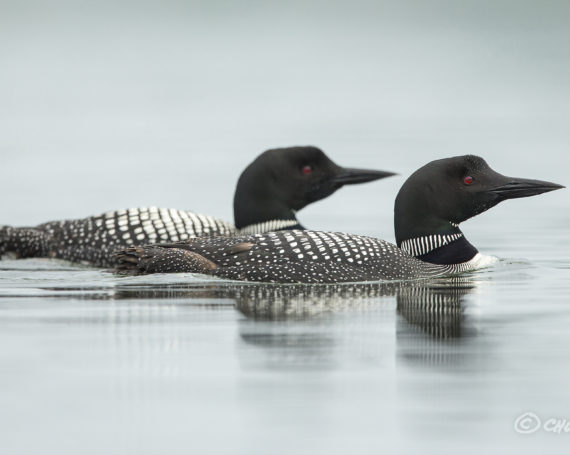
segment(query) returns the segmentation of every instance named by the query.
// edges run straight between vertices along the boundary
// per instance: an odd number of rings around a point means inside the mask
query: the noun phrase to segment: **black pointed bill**
[[[565,188],[565,186],[549,182],[529,179],[511,178],[505,177],[505,183],[488,191],[498,196],[501,200],[527,197],[541,194],[559,189]]]
[[[364,183],[388,177],[393,176],[398,174],[392,172],[376,170],[345,168],[341,168],[339,173],[331,179],[333,183],[340,184],[340,185]]]

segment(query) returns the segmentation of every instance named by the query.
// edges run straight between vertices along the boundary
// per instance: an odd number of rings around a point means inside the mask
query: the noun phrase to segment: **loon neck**
[[[242,229],[256,224],[267,223],[277,220],[296,221],[296,211],[293,209],[294,205],[288,200],[286,195],[273,185],[263,176],[251,175],[244,172],[238,182],[234,196],[233,206],[234,212],[234,223],[237,229]]]
[[[398,246],[409,254],[423,261],[435,264],[447,265],[467,262],[474,258],[478,251],[465,237],[462,232],[456,224],[450,223],[447,227],[438,231],[439,233],[418,235],[405,240],[398,241]]]
[[[289,204],[282,202],[285,198],[275,193],[275,189],[268,185],[265,191],[260,189],[257,185],[258,181],[252,181],[252,179],[246,179],[242,177],[235,192],[234,201],[234,222],[236,227],[241,234],[254,234],[274,231],[296,229],[304,229],[300,224],[296,217],[296,211],[289,206]]]
[[[295,217],[288,219],[276,219],[248,225],[239,229],[239,233],[243,235],[278,231],[285,230],[301,229],[305,229],[299,222]]]
[[[295,211],[287,207],[281,206],[274,201],[257,198],[252,198],[246,201],[242,199],[238,199],[234,201],[234,221],[236,228],[243,229],[252,225],[264,223],[269,223],[273,221],[285,221],[289,222],[293,221],[297,222]]]

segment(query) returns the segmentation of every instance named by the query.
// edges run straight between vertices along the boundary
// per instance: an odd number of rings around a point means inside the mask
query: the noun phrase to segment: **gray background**
[[[231,219],[234,186],[240,171],[266,148],[302,144],[318,145],[340,164],[381,168],[398,171],[403,176],[364,186],[348,188],[300,213],[301,220],[310,228],[351,230],[392,239],[392,203],[404,177],[430,159],[469,153],[480,154],[502,173],[566,182],[567,146],[570,141],[570,4],[566,1],[405,1],[314,2],[218,1],[104,2],[1,2],[0,22],[0,190],[2,197],[0,224],[30,225],[53,219],[81,217],[117,208],[154,205],[187,209]],[[561,191],[546,198],[523,201],[531,214],[568,196]],[[494,214],[472,223],[493,226]],[[503,210],[521,210],[518,200]]]
[[[391,241],[393,200],[406,175],[431,159],[466,153],[479,154],[505,174],[567,183],[570,135],[570,1],[410,1],[385,2],[174,2],[0,2],[0,224],[31,225],[53,219],[81,217],[116,208],[146,205],[185,208],[230,219],[234,185],[241,170],[265,148],[299,144],[318,144],[339,164],[397,170],[401,176],[343,190],[299,213],[306,227],[371,234]],[[262,320],[242,309],[223,283],[183,274],[120,278],[104,271],[43,259],[0,261],[0,452],[8,454],[299,454],[457,453],[568,454],[568,434],[518,434],[513,427],[517,417],[528,411],[547,418],[570,419],[569,367],[570,221],[568,189],[536,197],[506,202],[461,226],[468,239],[484,253],[500,258],[494,266],[462,277],[460,283],[438,283],[452,293],[462,291],[458,336],[439,340],[401,313],[396,296],[368,297],[359,284],[339,297],[299,292],[276,320]],[[445,323],[455,308],[434,309],[423,322]],[[250,304],[279,311],[279,299],[260,298]]]

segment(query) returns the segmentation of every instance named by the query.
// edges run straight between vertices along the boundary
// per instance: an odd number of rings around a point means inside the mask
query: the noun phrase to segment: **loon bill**
[[[489,209],[503,200],[536,195],[565,187],[550,182],[508,177],[493,171],[481,157],[469,155],[432,161],[410,176],[399,191],[395,203],[394,221],[397,245],[376,238],[339,233],[293,230],[227,238],[193,239],[186,242],[152,245],[127,249],[118,254],[119,262],[117,272],[131,274],[185,272],[200,273],[228,279],[264,282],[298,283],[330,283],[387,280],[405,280],[441,276],[467,271],[477,267],[482,258],[475,247],[469,243],[459,228],[460,223]]]
[[[267,150],[256,158],[241,174],[235,191],[234,204],[235,226],[220,219],[187,211],[159,208],[136,208],[108,212],[101,215],[81,219],[50,222],[29,228],[17,228],[0,225],[0,257],[8,253],[20,258],[31,257],[44,257],[57,258],[104,267],[114,266],[116,262],[115,252],[127,247],[158,242],[174,242],[202,236],[221,236],[291,229],[303,229],[296,217],[296,212],[311,203],[327,197],[344,185],[369,182],[390,176],[395,173],[376,170],[345,168],[338,166],[319,149],[310,145]]]

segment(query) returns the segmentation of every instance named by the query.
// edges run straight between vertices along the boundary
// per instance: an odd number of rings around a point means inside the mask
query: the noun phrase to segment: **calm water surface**
[[[341,165],[392,170],[402,176],[345,189],[299,213],[301,222],[310,228],[367,234],[393,241],[393,201],[406,176],[432,159],[470,153],[483,156],[493,168],[504,174],[567,183],[570,139],[570,5],[569,1],[473,0],[383,0],[258,2],[204,1],[83,2],[24,0],[0,3],[0,224],[33,225],[49,220],[82,217],[113,209],[152,205],[191,210],[230,219],[233,193],[239,172],[260,152],[270,147],[315,144]],[[184,275],[119,278],[103,271],[45,260],[0,261],[0,454],[266,454],[517,453],[569,454],[570,434],[549,433],[542,427],[530,435],[515,432],[517,417],[532,411],[545,426],[552,418],[570,420],[570,198],[567,190],[505,203],[464,225],[465,236],[484,253],[501,259],[495,266],[451,281],[392,285],[371,284],[322,287],[241,285]],[[533,429],[532,415],[519,421],[522,430]]]
[[[514,427],[517,417],[530,411],[544,423],[553,418],[570,420],[569,364],[570,328],[570,248],[566,242],[552,249],[552,240],[565,235],[568,224],[560,224],[540,238],[521,229],[509,241],[489,252],[505,258],[509,249],[522,248],[532,259],[502,259],[491,268],[453,279],[413,283],[378,283],[333,286],[259,285],[217,281],[186,274],[123,278],[105,272],[48,260],[5,261],[0,263],[0,421],[6,453],[246,453],[377,453],[388,446],[399,452],[456,453],[458,446],[465,453],[531,453],[548,448],[547,453],[568,453],[570,434],[547,432],[543,427],[532,434],[519,434]]]

